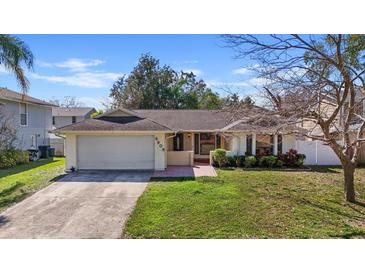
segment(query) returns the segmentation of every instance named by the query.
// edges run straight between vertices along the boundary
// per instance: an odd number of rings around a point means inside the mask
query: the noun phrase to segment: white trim
[[[38,103],[32,102],[31,102],[24,100],[25,101],[9,98],[5,97],[1,97],[0,95],[0,100],[2,100],[12,102],[25,103],[30,105],[34,105],[42,107],[46,107],[50,108],[57,107],[56,105],[44,105],[48,103],[46,101],[45,104]]]

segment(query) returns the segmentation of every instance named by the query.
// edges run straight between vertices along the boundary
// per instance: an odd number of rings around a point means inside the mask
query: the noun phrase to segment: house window
[[[216,141],[215,134],[209,133],[200,133],[200,155],[209,155],[210,151],[214,150],[215,148],[215,143]]]
[[[274,140],[274,136],[272,135],[261,134],[257,134],[256,137],[256,155],[260,156],[269,155],[273,155]]]
[[[216,148],[221,148],[221,136],[220,135],[216,135]]]
[[[173,145],[174,151],[183,151],[183,134],[179,133],[181,134],[177,134],[173,139]]]
[[[247,135],[246,140],[246,154],[248,155],[252,155],[252,135]]]
[[[199,154],[200,150],[199,149],[199,134],[197,133],[195,134],[194,135],[194,154]]]
[[[53,116],[52,119],[52,124],[55,125],[55,116]]]
[[[20,103],[20,125],[23,125],[24,126],[28,124],[28,119],[27,114],[28,116],[28,111],[27,104],[23,103]]]
[[[76,123],[76,116],[72,116],[72,123]]]
[[[277,144],[278,148],[277,146],[278,152],[278,154],[282,154],[282,146],[283,148],[282,139],[282,135],[278,135],[278,146]]]

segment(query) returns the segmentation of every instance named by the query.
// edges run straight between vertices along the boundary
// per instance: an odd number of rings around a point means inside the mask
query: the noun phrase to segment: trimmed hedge
[[[296,150],[292,149],[287,153],[276,156],[272,155],[266,156],[256,156],[252,155],[240,156],[227,156],[225,149],[218,149],[213,152],[213,165],[217,167],[239,167],[252,168],[256,167],[265,168],[280,168],[284,166],[289,167],[299,167],[303,166],[305,158],[305,154],[299,154]]]

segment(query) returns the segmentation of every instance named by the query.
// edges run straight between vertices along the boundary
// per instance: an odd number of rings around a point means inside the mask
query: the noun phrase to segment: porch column
[[[278,137],[275,133],[274,137],[273,150],[273,154],[276,155],[278,154]]]
[[[244,134],[240,136],[239,155],[245,155],[246,151],[246,146],[247,146],[246,142],[246,138],[247,138],[246,134]]]
[[[252,155],[256,155],[256,133],[253,133],[252,136]]]
[[[233,154],[238,154],[239,150],[239,137],[235,136],[233,136],[232,141],[232,145],[231,150]]]

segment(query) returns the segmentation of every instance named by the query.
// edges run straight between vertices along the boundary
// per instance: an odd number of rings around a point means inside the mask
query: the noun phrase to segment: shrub
[[[283,161],[278,159],[276,162],[275,166],[279,168],[283,167],[284,163]]]
[[[2,169],[11,168],[15,166],[16,166],[16,159],[15,154],[13,150],[4,150],[0,151],[0,168]]]
[[[237,156],[227,156],[227,163],[228,167],[235,167],[237,166],[236,163]]]
[[[29,163],[29,152],[27,151],[18,150],[14,149],[8,149],[6,150],[2,150],[0,153],[0,168],[4,169],[7,168],[11,168],[17,165],[18,164],[22,164]]]
[[[272,168],[276,166],[277,158],[276,156],[264,156],[259,159],[259,166],[262,167],[267,167]]]
[[[213,151],[213,160],[216,161],[219,167],[223,167],[227,162],[226,150],[222,149],[217,149]]]
[[[304,154],[300,154],[294,149],[290,149],[285,155],[281,155],[280,159],[282,159],[285,165],[289,167],[299,167],[303,165],[304,164],[305,156]]]
[[[245,158],[244,165],[246,168],[250,168],[254,166],[255,166],[255,165],[257,161],[256,157],[254,156],[248,156],[246,157]]]
[[[16,150],[16,163],[19,164],[25,164],[29,163],[29,153],[28,151]]]
[[[245,156],[241,156],[243,155],[239,156],[236,156],[236,166],[239,167],[244,167]]]
[[[219,167],[219,166],[218,162],[214,159],[214,156],[212,160],[212,165],[215,167]]]

